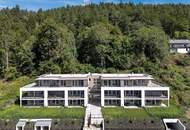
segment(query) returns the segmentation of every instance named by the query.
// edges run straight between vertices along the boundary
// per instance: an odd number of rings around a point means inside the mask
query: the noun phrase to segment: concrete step
[[[84,126],[83,130],[101,130],[101,128],[97,128],[96,125],[100,125],[103,121],[103,117],[102,115],[101,108],[100,106],[92,105],[93,104],[88,104],[86,108],[85,119]],[[90,121],[90,127],[88,127],[89,123],[89,119]]]

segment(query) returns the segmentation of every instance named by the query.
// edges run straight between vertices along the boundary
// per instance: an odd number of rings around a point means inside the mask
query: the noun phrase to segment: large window
[[[59,87],[60,85],[59,84],[59,80],[51,80],[50,82],[50,86],[53,87]]]
[[[44,100],[22,100],[22,105],[25,106],[44,106]]]
[[[48,106],[64,106],[64,102],[65,104],[64,100],[48,100]]]
[[[141,91],[135,90],[126,90],[128,91],[124,91],[124,96],[127,97],[134,97],[141,98]]]
[[[127,106],[141,106],[141,100],[124,100],[124,105]]]
[[[168,91],[161,91],[157,90],[159,91],[148,90],[146,91],[145,92],[145,97],[153,97],[166,98],[168,97]]]
[[[36,80],[37,86],[43,86],[50,87],[48,86],[53,87],[61,87],[59,86],[63,87],[61,86],[70,87],[74,86],[78,87],[76,86],[80,87],[84,86],[84,80],[38,80],[37,82]]]
[[[84,106],[84,100],[68,100],[68,105],[71,106]]]
[[[121,101],[119,100],[114,100],[110,99],[108,100],[106,98],[105,102],[105,105],[108,106],[120,106],[121,105]]]
[[[77,90],[75,91],[68,91],[68,97],[75,97],[84,98],[84,91],[82,90],[83,91]]]
[[[120,80],[103,80],[103,86],[116,87],[120,86]]]
[[[64,91],[48,91],[48,98],[55,98],[59,97],[60,98],[64,98]]]
[[[84,80],[73,80],[72,82],[72,86],[80,86],[78,87],[84,86]]]
[[[120,98],[121,94],[121,92],[117,90],[105,90],[104,93],[105,98],[107,97],[110,98],[108,97],[113,98]]]
[[[29,98],[44,98],[44,92],[42,91],[25,91],[23,92],[22,93],[22,97]]]
[[[60,80],[38,80],[37,83],[38,86],[50,87],[48,86],[53,87],[59,87],[60,85]]]
[[[162,102],[161,100],[146,100],[145,103],[145,105],[150,106],[159,106],[163,103]]]
[[[140,79],[136,79],[138,80],[124,80],[124,86],[147,86],[148,82],[148,80]]]

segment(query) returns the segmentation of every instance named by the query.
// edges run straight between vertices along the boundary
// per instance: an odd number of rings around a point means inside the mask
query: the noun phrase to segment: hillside
[[[74,73],[97,72],[123,72],[150,73],[159,81],[171,87],[172,91],[172,99],[179,105],[187,107],[190,105],[190,59],[189,55],[175,55],[169,53],[169,49],[168,40],[173,38],[190,39],[190,5],[171,5],[147,5],[121,4],[117,5],[111,4],[102,4],[98,5],[80,6],[70,7],[66,7],[44,11],[33,12],[24,10],[20,10],[18,6],[12,9],[4,9],[0,11],[0,76],[2,80],[9,83],[17,79],[22,76],[35,76],[46,73]],[[7,90],[7,85],[1,85],[1,89]]]

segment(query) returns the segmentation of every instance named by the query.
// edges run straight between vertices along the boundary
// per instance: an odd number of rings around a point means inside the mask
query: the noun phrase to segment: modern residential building
[[[169,87],[166,87],[154,81],[151,75],[145,74],[102,74],[101,77],[102,86],[101,87],[101,106],[116,106],[131,107],[160,106],[169,106]]]
[[[89,75],[87,74],[45,74],[36,79],[35,83],[30,84],[25,86],[20,89],[20,105],[23,106],[67,106],[86,106],[88,102],[88,93]]]
[[[170,47],[170,52],[173,53],[190,53],[190,40],[185,39],[181,39],[179,40],[171,40],[169,41]]]
[[[23,106],[66,106],[64,107],[71,106],[87,106],[88,103],[104,106],[113,106],[134,107],[157,106],[169,106],[169,87],[164,86],[159,83],[155,82],[151,75],[145,74],[104,74],[90,73],[88,74],[47,74],[39,76],[34,83],[25,86],[20,89],[20,105]]]

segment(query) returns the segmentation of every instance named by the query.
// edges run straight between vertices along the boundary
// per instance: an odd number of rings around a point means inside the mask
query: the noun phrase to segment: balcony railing
[[[119,95],[105,95],[104,98],[121,98],[121,96]]]

